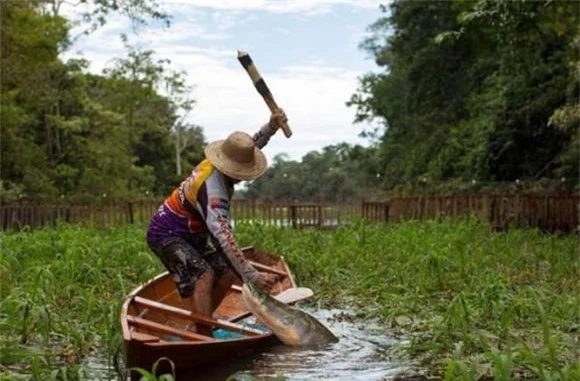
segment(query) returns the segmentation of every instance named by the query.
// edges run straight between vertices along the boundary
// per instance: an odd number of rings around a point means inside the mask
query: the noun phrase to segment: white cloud
[[[368,8],[378,8],[379,4],[385,1],[375,0],[183,0],[179,1],[171,0],[162,0],[160,3],[163,9],[169,12],[191,6],[221,10],[227,10],[250,11],[257,10],[275,13],[298,13],[311,15],[329,12],[332,6],[343,4],[353,7]]]
[[[162,1],[163,8],[180,16],[169,29],[150,27],[142,29],[137,37],[131,36],[132,40],[145,48],[154,50],[157,57],[170,59],[173,68],[186,71],[190,85],[194,87],[193,97],[198,101],[188,118],[189,122],[203,126],[206,137],[209,141],[224,138],[235,129],[252,133],[268,120],[270,112],[252,84],[248,76],[237,61],[237,53],[232,42],[241,23],[247,23],[253,16],[251,10],[308,15],[318,12],[327,12],[334,5],[340,3],[355,7],[377,7],[378,1],[299,1],[267,1],[263,0],[229,1],[192,0],[188,1]],[[325,146],[342,142],[365,144],[366,140],[356,137],[364,126],[352,126],[355,109],[345,107],[345,103],[358,87],[357,77],[363,73],[345,67],[325,65],[324,59],[304,57],[294,61],[301,63],[261,72],[279,104],[287,113],[294,134],[288,141],[281,132],[274,136],[264,151],[271,162],[275,155],[283,152],[289,154],[291,158],[297,160],[310,151],[320,149]],[[110,66],[112,57],[125,57],[123,45],[118,37],[119,33],[130,29],[130,22],[116,17],[111,17],[106,25],[88,38],[80,41],[80,45],[64,56],[71,57],[79,47],[91,64],[91,71],[100,73],[105,66]],[[287,25],[280,25],[277,33],[292,34]],[[212,42],[211,47],[204,47],[199,44],[199,40]],[[207,8],[203,13],[191,5]],[[244,44],[243,48],[251,50],[251,44]]]
[[[281,152],[288,153],[292,159],[299,159],[307,152],[344,141],[365,143],[356,137],[360,128],[352,126],[354,110],[345,107],[345,103],[357,87],[357,77],[360,73],[336,67],[325,67],[318,65],[286,66],[275,72],[261,72],[271,90],[279,106],[285,109],[294,133],[290,140],[286,140],[282,133],[276,134],[265,151],[269,159]],[[209,141],[225,138],[228,134],[236,130],[254,133],[269,117],[269,111],[265,103],[255,89],[249,77],[238,63],[236,52],[222,49],[205,49],[180,46],[182,47],[154,47],[161,57],[170,56],[174,67],[187,71],[190,84],[195,86],[193,97],[197,100],[196,106],[189,116],[187,121],[204,127],[204,133]]]
[[[308,152],[329,145],[345,141],[362,143],[362,140],[356,138],[359,127],[353,127],[351,123],[354,117],[354,110],[346,108],[344,103],[356,89],[358,73],[338,68],[325,68],[318,66],[289,67],[275,73],[262,73],[279,106],[285,110],[289,118],[289,123],[294,133],[289,141],[280,133],[275,136],[265,151],[270,160],[277,153],[286,152],[294,159],[298,159]],[[196,98],[200,101],[191,115],[191,121],[204,126],[206,135],[209,140],[222,139],[236,129],[252,133],[269,118],[269,111],[242,68],[236,69],[228,67],[223,60],[216,60],[210,65],[200,64],[208,58],[190,56],[188,60],[190,66],[188,71],[196,85]],[[230,59],[234,60],[236,55],[232,54]]]

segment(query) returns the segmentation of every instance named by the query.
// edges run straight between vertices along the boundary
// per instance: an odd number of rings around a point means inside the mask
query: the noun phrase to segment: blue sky
[[[121,17],[111,17],[105,26],[92,35],[80,39],[64,54],[65,58],[82,56],[91,62],[90,70],[97,73],[113,65],[113,59],[125,56],[123,45],[118,35],[122,32],[129,33],[130,43],[156,52],[156,58],[170,58],[172,68],[186,71],[197,105],[187,118],[189,122],[202,126],[208,141],[225,138],[229,133],[238,130],[251,133],[268,120],[269,111],[237,60],[237,49],[248,51],[272,91],[277,102],[287,113],[294,135],[288,140],[279,132],[264,150],[270,160],[277,154],[284,153],[297,160],[310,151],[341,142],[368,144],[357,136],[366,125],[353,125],[355,109],[345,107],[345,103],[357,88],[357,77],[372,70],[378,70],[374,63],[358,46],[367,34],[367,27],[383,15],[379,9],[380,0],[205,0],[171,1],[160,0],[161,7],[173,17],[172,26],[168,28],[153,25],[140,29],[137,35],[132,33],[129,22]],[[74,18],[78,9],[64,9],[69,17]]]

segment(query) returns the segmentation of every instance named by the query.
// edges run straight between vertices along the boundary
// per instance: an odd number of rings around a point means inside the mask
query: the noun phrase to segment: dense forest
[[[134,49],[125,37],[127,56],[115,59],[115,64],[100,75],[87,73],[87,60],[72,59],[65,62],[58,56],[70,46],[72,21],[59,16],[60,0],[16,0],[0,2],[1,20],[1,137],[1,192],[3,199],[22,198],[30,199],[64,197],[74,200],[83,200],[106,196],[119,197],[152,194],[166,194],[180,179],[183,168],[189,168],[202,158],[205,141],[201,127],[186,124],[183,117],[194,105],[190,90],[185,84],[185,73],[172,70],[169,60],[155,57],[154,51]],[[103,25],[109,12],[119,12],[131,17],[134,23],[143,23],[156,18],[169,20],[168,16],[156,10],[156,4],[151,0],[95,1],[93,11],[81,15],[86,31],[79,38],[90,38],[91,32]]]
[[[384,127],[375,131],[362,131],[376,143],[367,148],[340,145],[309,154],[303,158],[301,163],[279,160],[263,180],[256,181],[249,189],[251,194],[290,195],[306,198],[321,193],[326,199],[339,200],[344,197],[371,196],[379,190],[394,192],[440,191],[525,186],[546,189],[577,188],[580,158],[580,58],[579,2],[563,1],[488,0],[458,1],[393,1],[389,7],[381,7],[384,16],[369,27],[372,35],[360,45],[374,58],[380,70],[361,76],[359,89],[347,103],[357,111],[357,121],[376,120]]]
[[[375,59],[378,69],[368,74],[361,73],[359,89],[345,104],[356,110],[356,121],[376,121],[381,128],[361,132],[372,143],[367,147],[342,143],[311,152],[297,162],[279,154],[264,177],[247,185],[243,196],[339,201],[354,198],[384,196],[387,192],[447,189],[521,183],[565,185],[574,189],[578,183],[580,155],[580,87],[579,26],[580,3],[564,1],[455,1],[441,2],[394,1],[377,11],[377,21],[369,27],[370,36],[360,46]],[[103,25],[111,12],[121,13],[137,24],[159,19],[170,24],[170,17],[162,12],[155,0],[92,1],[92,11],[79,17],[86,29],[82,36],[70,36],[74,22],[59,14],[61,0],[0,1],[0,108],[0,195],[3,200],[65,197],[69,200],[166,194],[202,156],[205,139],[202,127],[186,123],[188,112],[196,105],[191,89],[186,86],[186,73],[174,71],[169,61],[151,51],[133,48],[125,35],[126,54],[99,75],[87,72],[88,62],[80,59],[62,60],[61,53],[70,47],[73,38],[91,38],[91,33]]]

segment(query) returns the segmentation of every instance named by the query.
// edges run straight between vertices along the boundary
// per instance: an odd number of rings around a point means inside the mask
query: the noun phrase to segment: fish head
[[[245,283],[242,288],[243,289],[245,288],[247,293],[248,293],[257,301],[261,303],[265,301],[268,295],[258,286],[252,283]]]
[[[293,346],[317,346],[335,342],[339,340],[322,324],[313,316],[299,309],[279,301],[274,298],[263,291],[256,285],[246,283],[242,287],[242,297],[247,308],[285,344]]]
[[[266,326],[279,338],[285,343],[294,346],[299,345],[300,339],[299,334],[294,327],[295,319],[295,309],[275,299],[261,290],[258,286],[246,283],[242,287],[242,297],[246,306],[252,313],[256,317]]]

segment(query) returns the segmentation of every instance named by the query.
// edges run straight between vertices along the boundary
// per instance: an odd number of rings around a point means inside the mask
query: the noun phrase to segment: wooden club
[[[238,51],[238,59],[250,77],[255,87],[266,103],[272,113],[279,109],[279,108],[274,99],[272,94],[269,89],[264,80],[261,76],[248,53],[243,51]],[[288,138],[292,135],[292,131],[287,123],[285,121],[281,126],[281,127],[286,137]]]

